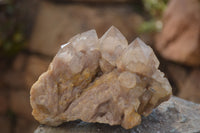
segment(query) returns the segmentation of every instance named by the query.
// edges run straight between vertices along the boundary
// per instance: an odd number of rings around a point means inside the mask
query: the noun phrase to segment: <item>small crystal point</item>
[[[102,43],[102,41],[103,41],[109,37],[113,37],[121,42],[122,45],[128,45],[128,41],[127,40],[124,36],[115,26],[111,26],[104,34],[100,39],[100,43]]]
[[[71,42],[74,48],[78,51],[87,51],[88,49],[93,50],[93,49],[97,49],[98,45],[97,46],[98,41],[98,37],[96,32],[93,28],[93,30],[90,30],[77,35],[73,37],[68,41]]]
[[[108,30],[100,39],[100,49],[102,53],[102,58],[107,61],[113,66],[116,66],[116,61],[119,56],[128,45],[128,43],[126,39],[118,29],[113,26],[112,25],[110,29],[108,29]]]
[[[149,58],[147,59],[152,61],[154,66],[157,68],[158,68],[160,63],[159,62],[155,54],[154,53],[152,48],[144,43],[138,36],[135,40],[136,41],[138,42],[135,44],[139,44],[141,48],[142,49],[144,54],[146,57],[147,58]]]
[[[121,69],[123,69],[128,70],[132,72],[137,73],[148,76],[152,75],[157,68],[158,68],[159,64],[159,62],[152,49],[144,43],[144,42],[140,40],[142,39],[136,38],[128,47],[122,54],[120,58],[119,58],[117,62],[117,66]]]

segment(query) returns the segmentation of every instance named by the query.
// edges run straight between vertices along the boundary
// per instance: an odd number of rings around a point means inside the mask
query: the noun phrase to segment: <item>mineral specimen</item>
[[[61,48],[54,58],[47,71],[41,75],[36,83],[32,86],[30,94],[31,104],[33,110],[32,115],[42,124],[56,126],[64,122],[80,119],[87,122],[92,122],[107,123],[111,125],[120,125],[125,128],[129,129],[141,123],[141,115],[146,116],[152,112],[152,110],[162,102],[168,100],[172,92],[171,86],[160,70],[158,70],[159,62],[154,53],[153,50],[138,38],[128,45],[126,38],[121,34],[119,30],[112,26],[99,40],[94,29],[77,35],[70,39],[68,43],[61,46]]]

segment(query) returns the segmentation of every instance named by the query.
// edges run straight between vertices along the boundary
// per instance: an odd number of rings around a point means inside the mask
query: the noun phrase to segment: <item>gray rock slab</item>
[[[62,125],[58,127],[51,127],[43,125],[41,125],[36,129],[34,133],[200,133],[200,105],[175,97],[170,97],[172,98],[168,101],[163,103],[159,106],[147,117],[143,117],[142,119],[142,123],[138,126],[128,130],[123,129],[121,126],[110,126],[106,124],[92,123],[88,123],[80,121],[69,122]]]

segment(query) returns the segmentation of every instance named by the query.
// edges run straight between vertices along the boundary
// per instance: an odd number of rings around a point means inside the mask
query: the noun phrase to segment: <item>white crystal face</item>
[[[148,75],[148,76],[152,75],[157,68],[158,68],[159,64],[159,62],[155,55],[154,56],[153,50],[138,38],[136,38],[127,48],[121,55],[117,62],[117,67],[123,70],[128,70],[135,73],[139,73],[144,75]]]
[[[102,54],[102,58],[111,64],[111,65],[116,66],[116,61],[117,59],[123,51],[128,45],[128,43],[126,39],[118,29],[113,26],[100,38],[100,50]]]
[[[69,44],[71,43],[69,41],[68,43],[61,45],[61,49],[68,45]]]
[[[70,39],[69,42],[71,42],[74,48],[78,51],[87,51],[88,49],[93,50],[98,48],[98,38],[95,30],[92,30],[85,32],[77,35]]]

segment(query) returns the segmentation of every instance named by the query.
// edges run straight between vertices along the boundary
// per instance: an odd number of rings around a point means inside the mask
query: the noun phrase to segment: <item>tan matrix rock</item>
[[[75,36],[66,44],[61,46],[61,48],[54,58],[47,71],[41,75],[36,83],[32,86],[30,99],[33,110],[32,115],[42,124],[56,126],[64,122],[80,119],[87,122],[92,122],[107,123],[111,125],[120,125],[125,128],[129,129],[141,123],[141,115],[146,116],[151,113],[153,108],[169,98],[172,92],[171,86],[163,73],[158,70],[159,62],[154,53],[153,50],[138,38],[136,39],[129,45],[125,37],[121,34],[119,30],[112,26],[99,40],[94,29]]]

